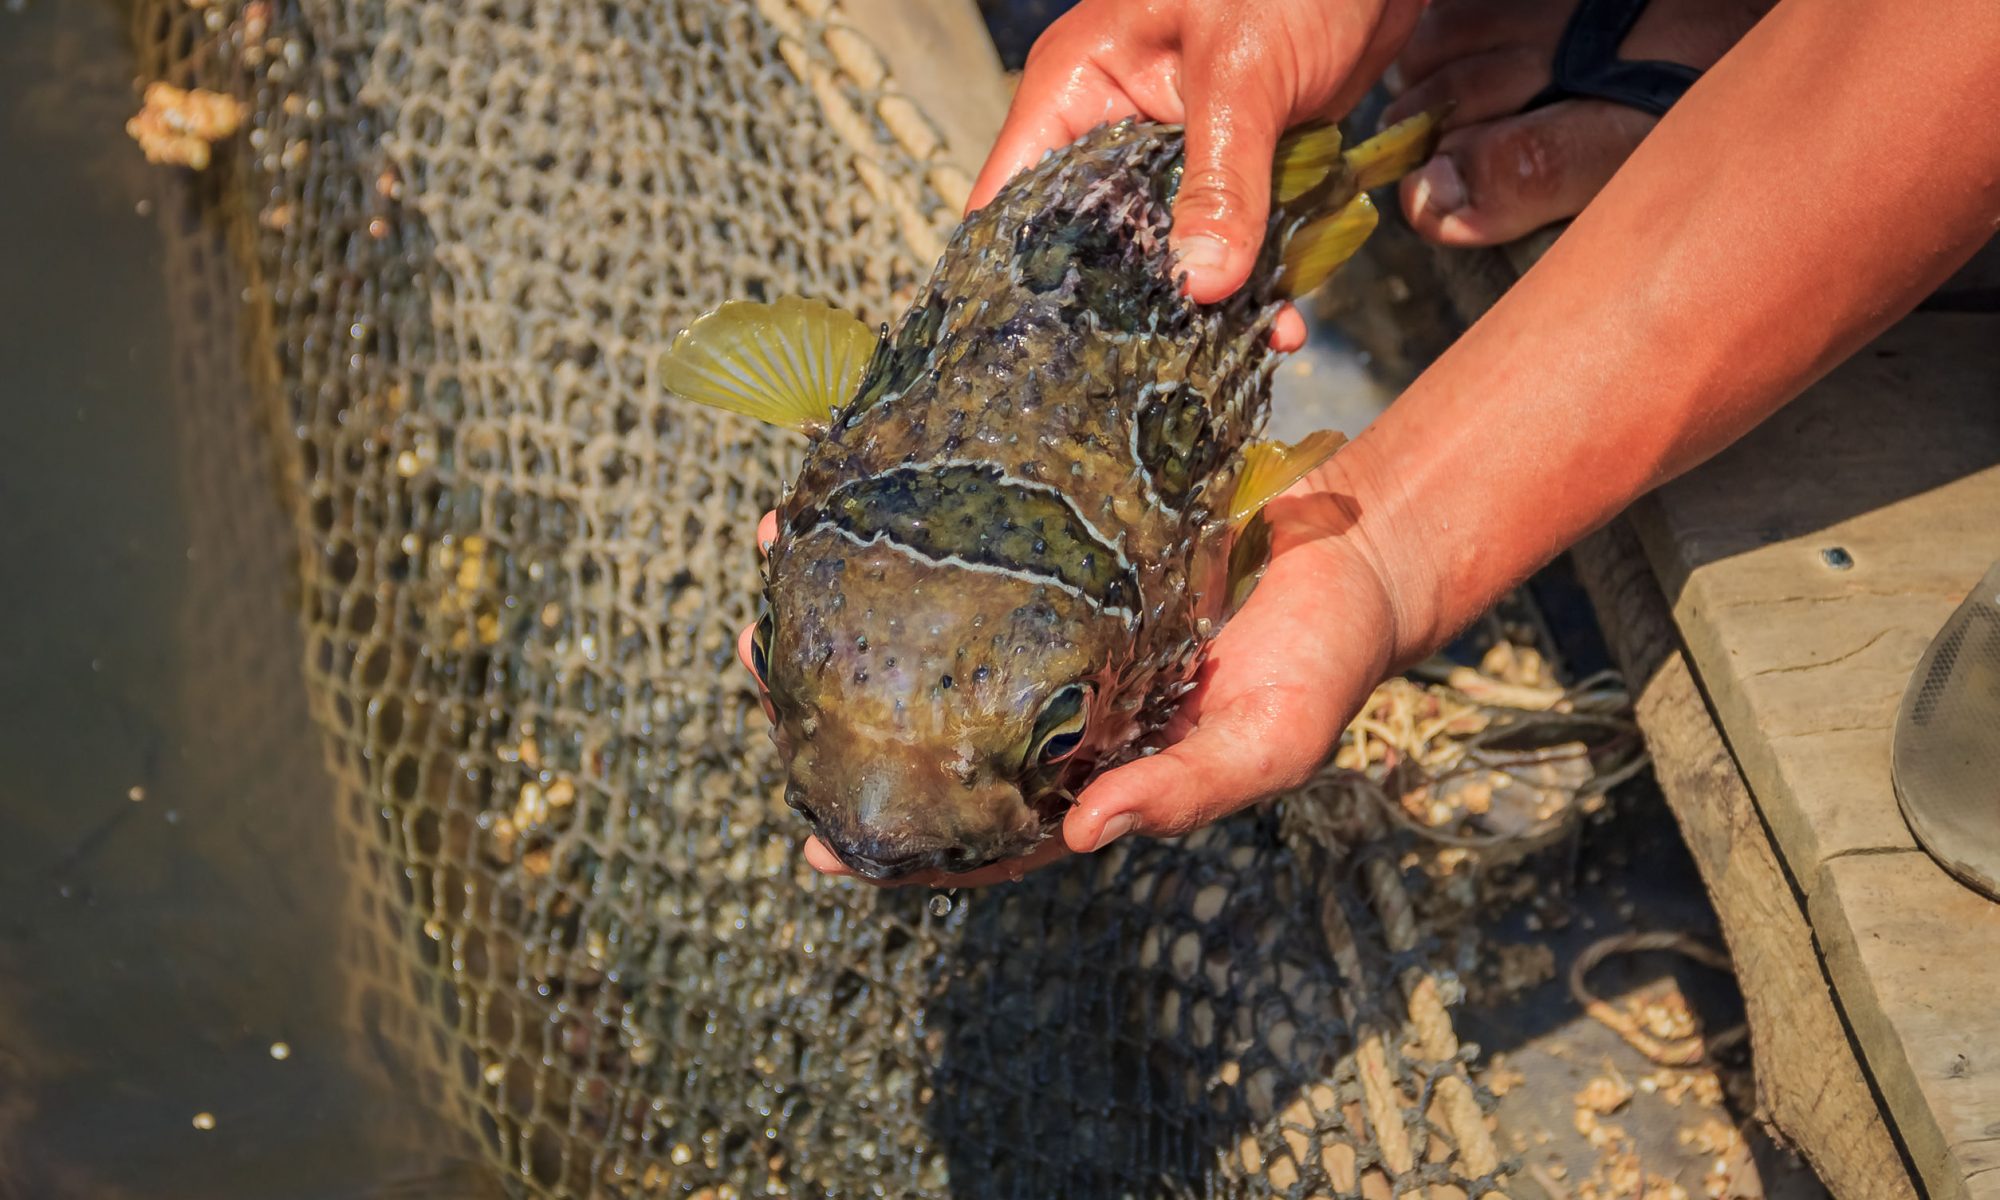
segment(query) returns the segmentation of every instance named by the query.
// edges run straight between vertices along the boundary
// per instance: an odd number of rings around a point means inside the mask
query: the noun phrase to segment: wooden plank
[[[1631,518],[1669,596],[1693,664],[1822,945],[1828,978],[1928,1193],[1949,1200],[2000,1200],[2000,932],[2000,909],[1951,881],[1915,847],[1899,815],[1889,774],[1891,729],[1910,672],[1931,637],[2000,552],[2000,316],[1936,311],[1910,316],[1717,460],[1634,506]],[[1486,284],[1481,271],[1448,267],[1445,272],[1469,296]],[[1522,271],[1546,243],[1490,257]],[[1709,834],[1726,826],[1717,813],[1700,821]],[[1710,874],[1710,887],[1726,886],[1727,874]]]
[[[2000,1197],[2000,1008],[1995,989],[2000,982],[2000,908],[1954,881],[1921,851],[1846,855],[1826,863],[1810,911],[1846,1007],[1914,1159],[1923,1167],[1935,1200],[1995,1200]]]
[[[1726,731],[1797,877],[1810,884],[1820,863],[1843,852],[1913,847],[1888,784],[1889,732],[1911,668],[1939,627],[2000,551],[2000,318],[1922,313],[1900,324],[1734,448],[1635,507],[1633,515]],[[1824,555],[1843,552],[1853,565],[1837,570]]]
[[[1730,451],[1634,508],[1634,517],[1720,722],[1823,939],[1840,932],[1847,952],[1828,956],[1828,973],[1855,1020],[1857,1036],[1919,1172],[1935,1197],[2000,1196],[2000,1179],[1979,1156],[1980,1141],[2000,1134],[2000,1058],[1976,1057],[1941,1065],[1940,1013],[1949,1015],[1950,1037],[2000,1047],[2000,908],[1951,883],[1915,846],[1898,809],[1890,776],[1890,732],[1911,671],[1931,638],[2000,552],[2000,319],[1978,315],[1920,314],[1907,319]]]
[[[1802,1153],[1835,1196],[1860,1200],[1905,1200],[1917,1195],[1837,1008],[1799,898],[1786,876],[1769,833],[1696,685],[1657,583],[1629,526],[1623,520],[1577,545],[1572,554],[1580,578],[1602,619],[1606,640],[1635,697],[1635,712],[1654,758],[1656,777],[1712,898],[1745,1002],[1761,1113]]]

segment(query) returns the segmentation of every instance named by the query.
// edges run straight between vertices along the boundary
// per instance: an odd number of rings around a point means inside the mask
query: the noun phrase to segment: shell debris
[[[141,111],[126,123],[126,132],[137,142],[150,163],[185,166],[197,171],[206,169],[212,159],[212,144],[234,135],[249,111],[244,103],[230,96],[201,89],[184,90],[163,82],[154,82],[145,89]]]

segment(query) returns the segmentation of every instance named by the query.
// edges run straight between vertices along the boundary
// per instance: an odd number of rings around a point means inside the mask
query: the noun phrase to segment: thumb
[[[1188,63],[1184,92],[1187,103],[1185,168],[1175,205],[1171,243],[1187,276],[1189,296],[1201,303],[1213,303],[1233,293],[1246,282],[1262,243],[1269,212],[1272,162],[1288,109],[1271,74],[1238,69],[1235,64],[1254,64],[1266,57],[1246,37],[1228,49]]]

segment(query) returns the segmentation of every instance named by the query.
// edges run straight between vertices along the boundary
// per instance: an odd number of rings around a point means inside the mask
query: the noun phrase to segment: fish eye
[[[1071,684],[1057,691],[1044,706],[1037,719],[1031,741],[1030,761],[1035,765],[1044,766],[1056,764],[1070,757],[1080,748],[1088,722],[1091,689],[1085,684]]]
[[[761,686],[768,687],[770,649],[774,624],[772,612],[767,608],[760,614],[752,637],[751,662],[753,673]]]

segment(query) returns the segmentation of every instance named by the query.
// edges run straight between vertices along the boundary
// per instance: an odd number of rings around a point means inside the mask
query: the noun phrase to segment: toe
[[[1384,128],[1418,113],[1451,106],[1443,127],[1448,131],[1517,113],[1547,84],[1549,65],[1546,56],[1525,47],[1510,47],[1477,54],[1451,62],[1407,89],[1383,110],[1380,123]]]
[[[1577,214],[1608,181],[1654,124],[1652,117],[1625,107],[1596,101],[1566,101],[1517,116],[1455,130],[1442,140],[1437,156],[1403,182],[1400,192],[1407,217],[1420,234],[1439,244],[1462,246],[1497,245]]]

